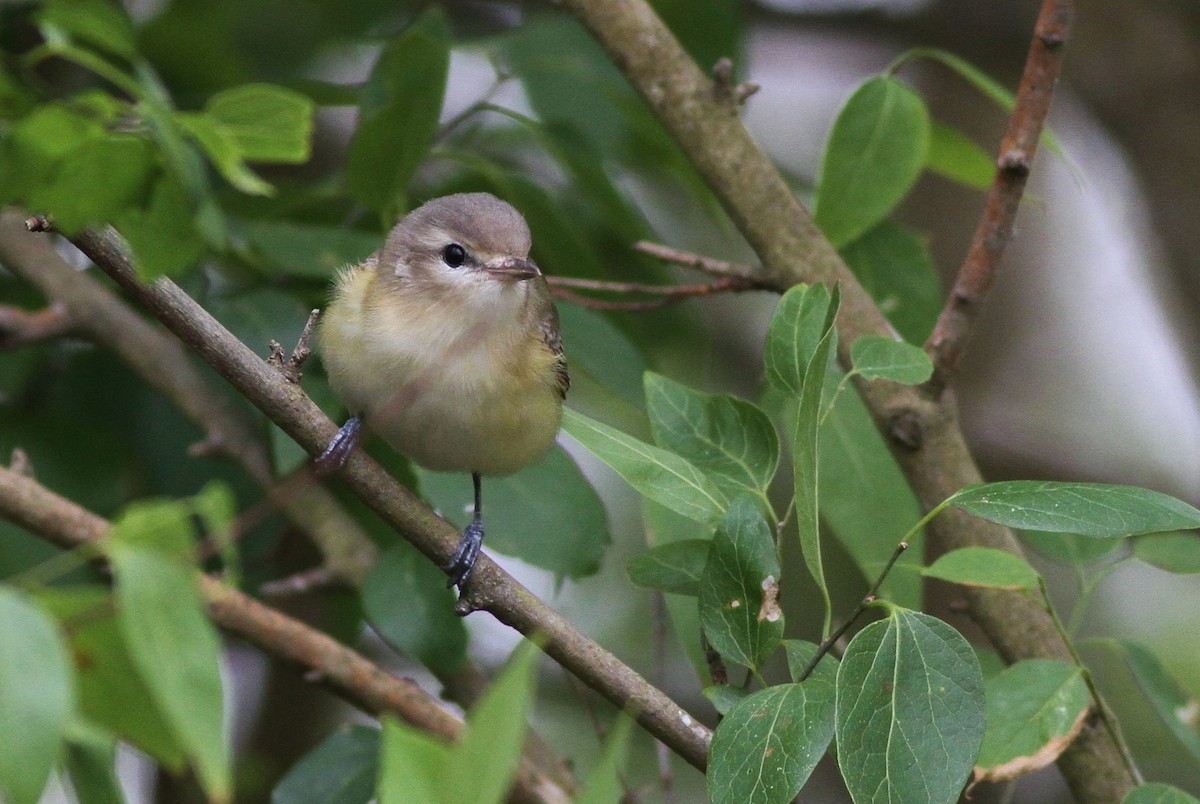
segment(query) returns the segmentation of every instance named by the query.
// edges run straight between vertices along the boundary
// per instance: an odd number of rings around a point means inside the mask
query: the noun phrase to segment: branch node
[[[923,443],[924,429],[919,416],[915,411],[906,409],[892,414],[887,419],[886,430],[890,438],[896,443],[907,450],[914,451],[920,449]]]
[[[278,342],[272,339],[269,343],[270,353],[266,361],[278,370],[289,383],[299,384],[303,376],[302,367],[312,353],[310,344],[320,313],[320,309],[312,309],[296,345],[285,362],[283,346]]]
[[[1016,176],[1027,176],[1031,170],[1031,165],[1029,155],[1025,149],[1013,148],[1002,153],[997,163],[998,168],[1006,173]]]
[[[712,74],[714,81],[714,95],[717,101],[735,110],[743,104],[745,100],[761,89],[760,85],[748,82],[733,84],[733,61],[727,57],[723,57],[717,61],[712,70]]]
[[[49,232],[53,230],[53,225],[48,216],[40,215],[30,217],[26,219],[25,224],[27,231],[34,233]]]
[[[11,454],[9,467],[14,473],[30,479],[35,479],[35,474],[33,465],[27,453],[21,447],[14,447]]]

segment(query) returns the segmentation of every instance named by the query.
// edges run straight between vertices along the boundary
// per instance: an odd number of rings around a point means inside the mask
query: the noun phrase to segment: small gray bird
[[[488,193],[465,193],[435,199],[410,212],[392,230],[382,251],[340,273],[320,328],[319,343],[332,388],[353,414],[316,462],[319,474],[338,470],[354,448],[364,423],[394,448],[429,470],[471,472],[474,486],[474,514],[446,571],[451,585],[463,586],[473,569],[483,538],[481,475],[507,475],[542,458],[553,444],[562,419],[562,403],[570,384],[556,310],[544,275],[528,257],[532,237],[524,218],[513,207]]]

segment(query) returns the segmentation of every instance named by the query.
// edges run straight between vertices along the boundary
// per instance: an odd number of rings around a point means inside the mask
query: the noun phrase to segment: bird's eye
[[[456,243],[451,243],[444,248],[442,252],[442,258],[446,265],[453,268],[460,267],[466,260],[466,251],[462,246]]]

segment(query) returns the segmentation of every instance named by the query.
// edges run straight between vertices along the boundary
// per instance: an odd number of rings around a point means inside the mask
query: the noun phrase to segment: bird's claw
[[[474,568],[475,564],[480,552],[484,534],[482,519],[476,518],[463,530],[460,541],[454,556],[448,565],[444,568],[448,575],[447,588],[457,586],[461,589]]]

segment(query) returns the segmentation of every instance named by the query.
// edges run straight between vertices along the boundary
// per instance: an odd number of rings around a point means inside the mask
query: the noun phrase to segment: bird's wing
[[[546,345],[556,357],[556,380],[559,393],[565,400],[566,394],[570,387],[570,377],[563,347],[557,310],[551,305],[547,314],[540,323],[540,333]]]

